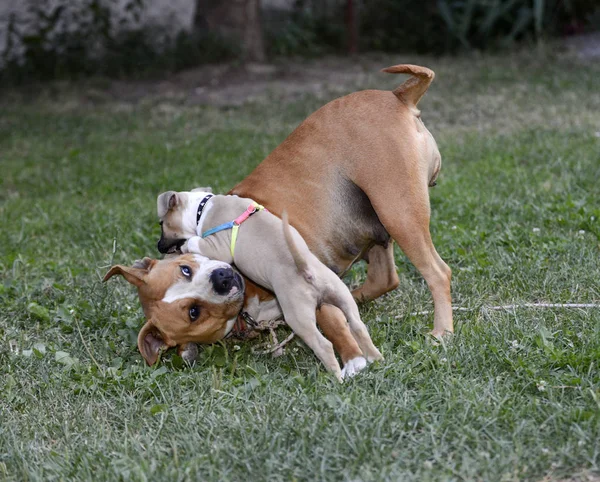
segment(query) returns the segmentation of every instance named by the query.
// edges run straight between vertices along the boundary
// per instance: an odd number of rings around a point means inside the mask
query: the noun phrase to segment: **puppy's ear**
[[[166,343],[163,341],[154,325],[149,321],[147,321],[140,331],[138,337],[138,349],[148,365],[151,366],[155,364],[162,349],[167,347]]]
[[[157,213],[159,218],[163,217],[172,209],[178,205],[181,201],[180,197],[177,192],[173,191],[167,191],[167,192],[160,194],[157,199]]]
[[[140,287],[145,284],[145,279],[152,268],[157,261],[149,258],[143,258],[145,259],[136,261],[132,267],[128,267],[120,265],[116,265],[110,268],[110,269],[103,278],[103,283],[115,275],[121,275],[131,284],[139,288]]]
[[[202,192],[213,193],[213,191],[212,187],[199,187],[192,189],[191,193],[192,192]]]

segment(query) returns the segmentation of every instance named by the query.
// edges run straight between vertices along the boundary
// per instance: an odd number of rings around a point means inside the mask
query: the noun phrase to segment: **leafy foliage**
[[[364,42],[367,47],[376,49],[427,52],[446,52],[461,49],[482,49],[509,46],[519,40],[531,38],[541,39],[575,29],[572,34],[582,30],[586,23],[590,25],[591,15],[597,8],[592,0],[426,0],[418,3],[405,0],[375,0],[364,3],[361,21]]]
[[[572,11],[570,1],[555,0],[437,0],[438,10],[452,39],[464,48],[483,48],[496,44],[507,46],[519,39],[528,36],[535,36],[538,40],[557,31],[565,17]]]
[[[309,7],[300,3],[290,12],[273,9],[266,9],[263,16],[263,22],[268,53],[272,55],[296,55],[313,56],[327,53],[343,51],[345,43],[345,29],[341,19],[343,19],[343,8],[338,2],[332,4],[330,8],[322,11],[315,9],[313,4]]]

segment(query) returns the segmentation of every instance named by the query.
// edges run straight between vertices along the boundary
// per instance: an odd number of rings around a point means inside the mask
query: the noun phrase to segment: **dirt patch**
[[[600,31],[591,33],[570,37],[565,40],[565,43],[568,49],[575,55],[582,59],[595,59],[600,60]]]
[[[100,89],[95,94],[126,102],[136,102],[150,98],[172,99],[193,105],[238,106],[248,102],[262,102],[274,99],[293,100],[305,94],[328,97],[332,94],[343,94],[355,88],[363,88],[384,67],[399,63],[415,63],[431,66],[456,63],[459,69],[469,65],[462,60],[444,59],[410,55],[376,54],[368,54],[352,57],[339,57],[331,56],[318,59],[282,59],[274,63],[265,65],[256,64],[244,65],[232,63],[202,66],[177,73],[156,81],[108,81],[108,89]],[[585,61],[600,61],[600,32],[571,37],[556,42],[547,49]]]
[[[387,65],[382,55],[366,55],[352,58],[336,57],[328,57],[317,60],[291,59],[271,64],[252,64],[248,65],[224,64],[203,66],[171,75],[161,81],[112,81],[105,93],[116,99],[134,102],[151,97],[182,99],[191,104],[202,104],[218,106],[237,106],[250,102],[266,100],[273,95],[290,99],[306,94],[320,95],[324,92],[336,91],[345,92],[348,85],[359,83],[366,76],[377,72]]]
[[[600,476],[587,471],[582,472],[584,473],[565,478],[556,478],[551,475],[543,478],[540,482],[600,482]]]
[[[593,52],[595,38],[600,51],[600,34],[590,37],[529,47],[507,53],[482,55],[478,53],[453,57],[434,57],[393,54],[368,54],[352,57],[327,57],[319,59],[284,59],[268,65],[221,64],[198,67],[151,81],[92,79],[78,83],[56,82],[11,91],[3,99],[9,108],[21,108],[29,104],[59,113],[89,107],[100,115],[107,109],[111,112],[130,112],[148,107],[152,122],[166,122],[185,115],[194,120],[195,129],[227,128],[229,115],[235,115],[237,124],[261,133],[288,131],[311,112],[332,99],[357,90],[374,89],[392,90],[407,77],[380,73],[381,68],[400,63],[412,63],[429,67],[436,72],[436,78],[420,106],[429,129],[436,135],[454,136],[471,132],[497,134],[537,128],[562,130],[589,129],[593,134],[600,132],[600,93],[596,87],[600,71],[600,57],[582,58],[578,52]],[[295,104],[292,109],[282,108],[287,104]],[[578,50],[576,44],[584,47],[584,51]],[[249,108],[236,109],[243,104]]]

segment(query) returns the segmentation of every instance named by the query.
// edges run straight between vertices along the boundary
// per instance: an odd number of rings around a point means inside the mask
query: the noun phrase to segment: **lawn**
[[[21,91],[3,92],[0,109],[0,480],[283,480],[418,480],[599,480],[600,461],[600,308],[491,308],[502,305],[532,303],[600,303],[600,65],[573,59],[561,53],[537,52],[466,58],[364,57],[343,81],[327,83],[321,92],[290,96],[274,91],[238,107],[190,105],[181,97],[156,97],[138,102],[84,98],[78,86],[44,87],[34,95]],[[295,340],[277,360],[251,353],[252,344],[221,344],[205,348],[192,368],[170,353],[153,369],[144,365],[136,347],[136,335],[144,320],[134,290],[121,279],[100,282],[109,265],[157,255],[155,247],[159,234],[155,208],[157,193],[206,185],[225,191],[251,171],[304,117],[331,98],[361,88],[393,88],[401,78],[377,73],[378,68],[406,61],[431,66],[438,76],[419,107],[442,152],[443,166],[437,187],[431,191],[433,240],[441,256],[452,267],[456,336],[437,346],[427,337],[433,318],[430,295],[423,280],[398,249],[396,255],[401,284],[397,290],[361,307],[361,313],[386,360],[343,384],[336,383],[302,344]],[[348,284],[360,283],[366,270],[360,264],[347,277]]]

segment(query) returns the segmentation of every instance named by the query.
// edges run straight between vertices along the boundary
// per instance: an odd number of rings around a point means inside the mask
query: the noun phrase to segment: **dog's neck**
[[[200,219],[198,217],[199,205],[211,193],[197,191],[199,192],[190,192],[182,218],[182,226],[184,233],[194,233],[194,235],[201,236],[202,232],[202,226],[207,214],[212,207],[212,202],[215,196],[211,196],[206,202],[203,207]]]
[[[196,219],[196,223],[199,224],[205,207],[206,205],[209,201],[214,195],[210,193],[209,193],[201,200],[198,206],[197,210]]]

